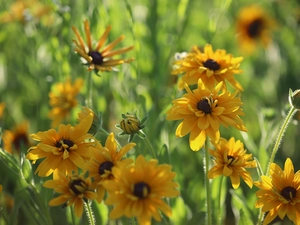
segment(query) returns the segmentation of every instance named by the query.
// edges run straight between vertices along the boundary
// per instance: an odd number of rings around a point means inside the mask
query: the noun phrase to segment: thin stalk
[[[89,202],[84,202],[84,205],[85,209],[89,222],[90,225],[95,225],[96,223],[93,213],[92,209],[91,208],[91,204],[90,206]]]
[[[69,207],[72,221],[72,225],[75,225],[76,224],[75,220],[76,222],[74,210],[73,206],[71,206]]]
[[[144,139],[147,145],[150,150],[150,151],[153,156],[153,157],[157,159],[157,157],[156,153],[153,148],[147,136],[144,138]]]
[[[88,73],[87,80],[87,94],[86,105],[90,108],[92,108],[92,73]]]
[[[131,225],[136,225],[136,222],[135,217],[132,217],[131,220]]]
[[[284,121],[281,127],[278,135],[274,146],[272,151],[270,159],[266,173],[267,177],[269,174],[269,169],[270,165],[274,162],[274,159],[280,145],[282,139],[284,135],[284,133],[291,119],[297,110],[295,107],[291,106],[291,108],[287,115],[287,116]]]
[[[205,153],[205,177],[206,193],[206,197],[207,215],[207,225],[212,225],[212,219],[211,202],[211,189],[209,180],[208,176],[209,166],[209,160],[208,145],[208,141],[206,141],[205,145],[204,143]]]
[[[223,178],[225,176],[221,176],[221,178],[219,179],[221,179],[219,187],[219,197],[217,212],[218,217],[217,222],[218,225],[222,224],[221,223],[222,216],[221,207],[221,200],[222,196],[221,192],[222,194],[223,184],[222,186]]]

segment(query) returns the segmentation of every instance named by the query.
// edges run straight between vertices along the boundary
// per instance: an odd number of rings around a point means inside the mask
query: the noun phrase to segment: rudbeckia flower
[[[239,67],[243,57],[235,57],[231,54],[227,54],[225,50],[219,49],[213,52],[212,45],[206,44],[203,52],[196,46],[193,47],[192,51],[174,62],[174,68],[171,75],[184,74],[179,81],[179,88],[182,89],[185,87],[185,83],[189,85],[197,84],[199,78],[201,78],[203,82],[207,87],[212,89],[219,82],[223,81],[224,88],[226,88],[226,81],[228,81],[236,90],[243,91],[241,84],[235,80],[234,75],[242,73]]]
[[[122,48],[117,50],[113,50],[114,47],[122,41],[126,36],[122,35],[118,38],[109,44],[104,47],[104,44],[107,39],[109,33],[111,29],[111,26],[108,26],[103,34],[98,41],[95,47],[92,47],[92,39],[90,31],[90,28],[88,20],[84,20],[84,28],[86,37],[87,45],[87,49],[83,39],[78,30],[72,25],[72,29],[76,36],[77,40],[75,39],[72,41],[76,44],[75,51],[87,61],[88,71],[95,70],[96,72],[101,71],[109,71],[113,69],[113,66],[119,65],[125,63],[131,62],[134,59],[112,59],[113,56],[125,53],[133,49],[133,46],[127,47]]]
[[[49,116],[52,120],[52,124],[50,125],[54,128],[55,127],[68,117],[72,109],[76,107],[78,103],[77,98],[78,95],[83,85],[83,79],[78,78],[72,83],[69,78],[64,82],[62,82],[58,83],[53,86],[53,90],[49,93],[49,99],[50,97],[49,103],[52,107],[51,111],[49,112]]]
[[[257,208],[262,208],[262,212],[266,212],[268,214],[264,219],[263,224],[265,225],[270,223],[278,216],[282,221],[286,215],[289,220],[293,221],[295,224],[300,225],[300,171],[294,172],[294,167],[292,162],[290,158],[286,158],[283,171],[276,163],[272,163],[270,167],[270,176],[261,175],[261,181],[254,182],[254,185],[261,189],[255,194],[259,198],[254,206]]]
[[[117,147],[113,132],[108,137],[106,141],[105,146],[103,146],[99,143],[94,147],[90,147],[90,160],[85,164],[84,168],[89,172],[89,176],[93,178],[95,182],[92,182],[96,185],[97,193],[98,197],[96,198],[99,204],[102,200],[105,193],[105,189],[102,185],[103,181],[113,179],[114,177],[112,173],[112,169],[116,166],[125,167],[132,163],[132,159],[123,159],[123,156],[131,149],[137,144],[133,143],[130,143],[121,148],[118,152]]]
[[[158,161],[153,159],[147,162],[143,156],[139,155],[136,160],[135,164],[125,168],[116,167],[112,168],[115,179],[103,182],[103,185],[109,193],[108,197],[105,202],[108,205],[114,205],[114,207],[110,213],[110,219],[116,219],[124,215],[129,218],[136,217],[140,225],[150,225],[152,216],[156,221],[161,221],[160,211],[162,211],[166,216],[171,217],[171,207],[165,203],[162,198],[169,197],[174,197],[179,195],[177,188],[178,184],[173,181],[176,174],[171,171],[171,166],[167,164],[158,165]]]
[[[5,130],[3,134],[4,151],[5,150],[12,154],[14,149],[16,151],[17,151],[19,154],[23,147],[24,148],[28,149],[30,147],[31,143],[29,139],[28,128],[28,121],[24,121],[23,123],[19,124],[14,128],[11,130]]]
[[[26,158],[33,161],[34,164],[38,159],[45,158],[39,165],[36,170],[35,173],[42,177],[48,176],[52,174],[54,179],[58,179],[60,173],[64,175],[70,174],[74,171],[77,172],[78,168],[83,168],[85,161],[90,158],[89,147],[93,146],[96,144],[93,136],[87,133],[93,121],[93,117],[91,114],[74,127],[69,124],[67,125],[62,124],[59,126],[58,131],[52,129],[45,131],[30,135],[33,139],[40,142],[35,146],[31,147],[28,151]]]
[[[56,206],[64,204],[65,206],[69,206],[74,205],[74,210],[76,217],[80,218],[82,215],[85,201],[88,205],[87,201],[95,199],[97,195],[91,188],[91,178],[86,178],[82,175],[72,174],[67,175],[69,176],[62,176],[57,180],[47,180],[43,185],[44,187],[54,189],[54,191],[61,195],[49,201],[49,206]]]
[[[271,40],[270,30],[275,27],[274,21],[265,13],[263,9],[258,6],[252,5],[253,6],[248,6],[242,9],[239,14],[237,21],[237,26],[236,30],[238,36],[238,40],[242,49],[247,53],[252,53],[257,47],[258,42],[262,43],[264,47],[267,47]]]
[[[243,143],[238,140],[237,142],[232,136],[228,141],[222,137],[218,143],[213,143],[215,150],[209,150],[209,153],[214,157],[215,165],[209,170],[208,174],[208,178],[212,179],[222,175],[226,176],[230,176],[231,182],[234,189],[237,189],[240,185],[240,176],[244,180],[249,187],[252,188],[253,184],[252,178],[250,174],[245,168],[252,168],[256,167],[256,162],[252,158],[252,154],[246,154]]]
[[[198,151],[203,146],[207,136],[214,142],[218,142],[220,138],[220,133],[219,129],[221,124],[226,127],[232,126],[242,131],[247,131],[242,120],[239,117],[245,115],[241,108],[242,103],[240,98],[236,97],[238,90],[233,94],[223,89],[223,82],[218,83],[215,88],[209,89],[201,79],[198,80],[198,88],[192,91],[187,84],[185,87],[187,92],[181,98],[173,100],[173,107],[167,111],[167,120],[183,120],[178,126],[176,130],[176,137],[182,137],[190,133],[189,140],[190,148],[194,151]],[[218,92],[222,89],[221,93]]]

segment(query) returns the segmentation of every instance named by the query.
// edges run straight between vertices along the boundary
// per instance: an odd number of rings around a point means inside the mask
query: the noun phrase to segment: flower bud
[[[294,93],[290,88],[289,91],[289,101],[292,106],[298,110],[300,109],[300,89],[294,91]]]

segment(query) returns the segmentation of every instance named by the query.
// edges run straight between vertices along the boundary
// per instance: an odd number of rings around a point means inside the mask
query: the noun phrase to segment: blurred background
[[[248,130],[247,134],[230,128],[221,128],[221,136],[227,138],[234,137],[244,142],[245,148],[258,160],[265,172],[277,133],[289,108],[288,98],[289,88],[293,90],[300,88],[300,41],[300,2],[296,0],[241,0],[237,1],[225,0],[174,0],[170,1],[148,0],[106,0],[76,1],[0,0],[0,125],[2,129],[1,148],[10,153],[9,160],[2,158],[0,168],[0,184],[4,185],[0,198],[0,224],[70,224],[70,213],[67,208],[47,206],[49,200],[53,197],[53,193],[40,186],[45,180],[31,174],[31,165],[23,158],[29,147],[34,144],[29,134],[45,131],[51,128],[49,93],[56,83],[65,81],[69,77],[73,80],[81,77],[85,82],[77,98],[78,103],[64,123],[77,124],[77,114],[86,103],[88,75],[88,71],[74,50],[72,26],[76,27],[84,37],[83,20],[89,19],[94,43],[98,40],[108,25],[112,25],[107,44],[123,34],[127,37],[117,47],[134,46],[134,50],[126,53],[124,58],[134,57],[135,61],[129,64],[124,64],[111,72],[92,73],[92,104],[95,111],[103,113],[103,128],[116,134],[121,131],[114,127],[122,120],[121,114],[137,112],[139,118],[148,117],[144,131],[157,152],[160,163],[170,163],[177,174],[176,179],[180,186],[181,197],[169,200],[174,214],[170,219],[164,218],[164,224],[202,224],[206,209],[203,164],[203,151],[193,152],[189,149],[188,137],[176,138],[174,134],[179,121],[166,121],[166,112],[171,106],[172,100],[181,96],[185,92],[177,89],[178,76],[171,75],[175,53],[188,52],[196,45],[203,49],[205,44],[211,44],[214,50],[223,49],[235,57],[244,56],[240,67],[244,73],[234,76],[243,86],[244,92],[240,93],[245,114],[242,118]],[[222,195],[224,224],[255,224],[260,210],[254,208],[256,187],[250,189],[242,182],[240,189],[232,190],[229,179],[215,179],[212,186],[213,199],[221,190]],[[298,124],[300,114],[295,116],[286,133],[274,162],[282,166],[287,157],[292,158],[296,170],[300,169],[300,156],[297,142],[300,132]],[[97,224],[130,224],[127,220],[109,221],[107,206],[93,204]],[[138,136],[132,140],[138,144],[134,151],[130,152],[132,157],[139,153],[151,158],[146,145]],[[103,144],[107,136],[99,133],[97,137]],[[122,145],[127,142],[127,137],[120,136],[118,139]],[[76,224],[88,224],[84,215]],[[254,180],[258,179],[256,170],[251,170]],[[13,168],[22,168],[21,172]]]

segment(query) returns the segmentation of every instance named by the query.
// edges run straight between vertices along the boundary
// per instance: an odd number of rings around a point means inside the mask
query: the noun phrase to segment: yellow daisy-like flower
[[[245,168],[256,168],[256,162],[252,158],[252,154],[246,154],[243,143],[238,140],[237,142],[232,136],[228,141],[222,137],[218,143],[213,143],[215,150],[209,150],[209,152],[215,159],[215,165],[209,170],[208,174],[208,178],[212,179],[222,175],[226,176],[230,176],[231,182],[234,189],[237,189],[240,185],[240,176],[244,180],[249,187],[252,188],[253,184],[252,178],[249,172],[247,172]]]
[[[79,78],[78,79],[77,78],[73,84],[70,80],[71,79],[67,79],[64,83],[62,82],[55,84],[52,91],[49,94],[49,99],[50,97],[49,103],[52,107],[52,109],[49,113],[49,116],[52,120],[52,127],[55,127],[61,123],[64,119],[68,117],[72,109],[77,106],[78,102],[76,98],[78,95],[82,87],[84,82],[83,79]]]
[[[187,84],[185,88],[188,93],[184,94],[181,98],[174,100],[172,108],[167,111],[167,120],[183,120],[178,126],[176,130],[176,137],[182,137],[190,133],[189,140],[190,148],[194,151],[198,151],[203,146],[207,136],[214,142],[219,142],[220,134],[219,128],[221,123],[224,127],[232,126],[242,131],[247,131],[242,120],[240,118],[244,113],[241,108],[242,103],[240,98],[236,97],[238,90],[233,94],[223,89],[221,94],[218,93],[222,88],[224,82],[220,82],[214,89],[209,89],[200,78],[198,81],[198,88],[192,91],[190,89]]]
[[[85,164],[84,168],[89,172],[89,176],[93,178],[96,185],[97,193],[98,194],[97,201],[100,203],[103,199],[105,193],[105,189],[102,185],[102,181],[113,179],[114,177],[112,173],[112,169],[116,166],[125,167],[132,163],[132,159],[121,159],[125,154],[137,144],[133,143],[130,143],[126,145],[117,152],[117,146],[113,132],[107,138],[104,148],[99,142],[95,147],[90,147],[90,155],[91,157],[89,161]]]
[[[110,218],[115,219],[124,215],[129,218],[133,217],[137,217],[138,223],[142,225],[150,225],[152,216],[156,221],[161,221],[161,217],[159,211],[161,211],[170,218],[171,214],[171,208],[164,202],[162,198],[167,197],[174,197],[180,195],[177,189],[178,185],[173,180],[176,174],[170,170],[173,168],[167,164],[158,165],[158,161],[153,159],[147,162],[143,156],[139,155],[136,160],[135,164],[125,168],[115,167],[113,168],[113,172],[115,179],[103,182],[103,186],[105,187],[109,194],[108,198],[106,199],[105,203],[109,205],[116,205],[110,214]]]
[[[22,23],[26,23],[29,20],[33,18],[40,18],[45,15],[49,14],[52,10],[50,6],[42,5],[39,1],[35,0],[17,0],[17,1],[13,3],[10,7],[10,8],[9,12],[5,12],[0,15],[0,23],[6,23],[16,21],[18,21]]]
[[[40,132],[31,135],[32,138],[41,142],[36,146],[34,146],[29,149],[26,158],[33,161],[34,164],[38,159],[45,158],[36,169],[35,173],[42,177],[48,176],[52,174],[54,179],[58,179],[60,173],[64,175],[70,174],[74,171],[78,171],[78,168],[83,168],[84,162],[90,158],[89,151],[89,147],[93,146],[96,144],[93,136],[87,133],[92,123],[93,118],[92,114],[83,119],[80,123],[74,127],[69,124],[67,125],[61,124],[57,131],[53,129],[44,132]]]
[[[242,49],[247,53],[252,53],[257,47],[257,41],[260,41],[263,45],[265,47],[271,42],[270,31],[274,26],[275,24],[264,11],[263,9],[258,6],[252,5],[253,6],[248,6],[242,9],[239,14],[236,27],[239,42]]]
[[[261,181],[254,182],[254,185],[262,190],[257,191],[256,195],[259,199],[257,201],[255,205],[256,208],[262,208],[262,212],[268,212],[267,216],[264,219],[263,225],[271,223],[278,215],[281,220],[286,216],[297,225],[300,225],[300,171],[294,172],[294,167],[292,162],[290,158],[286,158],[284,169],[283,171],[276,163],[272,163],[270,167],[270,177],[265,175],[261,176]]]
[[[43,185],[44,187],[54,189],[54,191],[62,195],[51,200],[50,199],[49,206],[57,206],[63,204],[69,206],[74,205],[74,210],[76,217],[80,218],[82,216],[84,203],[88,200],[92,200],[96,198],[97,194],[91,189],[91,178],[86,178],[82,175],[73,174],[72,176],[71,174],[67,176],[62,176],[57,180],[47,180]]]
[[[214,52],[211,45],[207,44],[204,48],[204,53],[196,46],[193,47],[192,51],[185,56],[178,60],[174,61],[174,70],[172,71],[172,75],[184,74],[179,81],[179,88],[182,89],[185,87],[185,83],[189,85],[197,84],[199,78],[201,78],[204,84],[210,89],[214,88],[216,84],[222,81],[228,81],[236,90],[243,91],[241,84],[235,80],[234,75],[242,73],[239,67],[243,57],[234,57],[230,54],[227,54],[225,50],[218,49]],[[224,88],[226,88],[226,82],[223,82]]]
[[[78,39],[72,41],[76,44],[75,51],[80,55],[87,61],[88,67],[88,71],[96,70],[96,72],[101,71],[109,71],[113,69],[113,66],[119,65],[125,63],[130,62],[134,59],[126,59],[128,60],[120,59],[112,59],[111,57],[127,52],[133,49],[133,46],[127,47],[122,48],[117,50],[113,50],[114,47],[122,41],[125,37],[124,34],[109,44],[107,46],[103,47],[106,40],[111,29],[111,26],[108,26],[105,31],[96,44],[95,48],[92,47],[92,39],[90,31],[89,21],[85,19],[84,23],[84,27],[87,43],[87,49],[83,39],[78,30],[72,25],[72,29]]]
[[[3,134],[4,151],[5,150],[12,154],[14,149],[16,151],[17,151],[19,154],[23,147],[24,148],[28,149],[30,147],[31,143],[29,139],[28,128],[28,121],[24,121],[23,123],[19,124],[12,130],[5,130]]]

